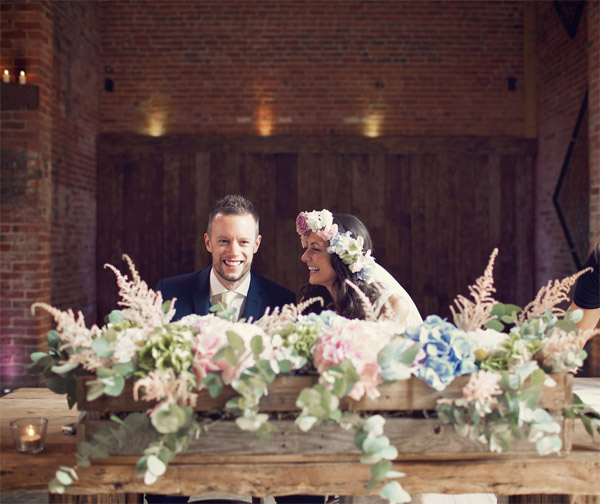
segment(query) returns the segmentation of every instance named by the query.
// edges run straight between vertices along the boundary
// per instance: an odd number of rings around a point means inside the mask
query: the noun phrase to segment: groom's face
[[[230,289],[235,289],[247,276],[250,272],[253,256],[258,250],[261,240],[261,236],[257,234],[256,222],[251,214],[239,215],[231,215],[217,214],[213,219],[210,229],[210,237],[206,232],[204,237],[207,250],[212,254],[212,266],[221,283]]]

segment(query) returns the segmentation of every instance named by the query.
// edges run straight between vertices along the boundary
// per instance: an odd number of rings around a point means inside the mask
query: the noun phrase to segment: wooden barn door
[[[100,137],[98,157],[98,313],[101,318],[117,305],[114,275],[102,266],[108,262],[123,270],[122,253],[130,255],[144,278],[152,288],[160,278],[205,268],[211,260],[202,242],[209,210],[216,199],[228,193],[241,193],[253,201],[260,213],[263,242],[253,264],[256,271],[297,292],[307,279],[306,267],[300,262],[301,250],[294,223],[298,211],[327,208],[331,211],[353,213],[366,223],[374,242],[373,256],[394,275],[412,295],[423,316],[434,313],[450,317],[449,305],[458,293],[468,295],[467,286],[482,274],[494,246],[500,249],[495,270],[497,299],[522,305],[534,296],[533,226],[535,142],[521,139],[467,138],[360,138],[196,137],[186,136],[157,138],[121,135]]]

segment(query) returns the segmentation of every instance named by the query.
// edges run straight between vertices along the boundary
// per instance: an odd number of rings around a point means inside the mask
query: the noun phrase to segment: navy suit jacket
[[[203,270],[191,273],[163,279],[158,282],[156,290],[161,292],[164,300],[176,298],[175,305],[176,313],[172,320],[176,321],[187,315],[193,314],[202,315],[209,314],[210,300],[210,276],[211,266]],[[251,317],[255,321],[262,317],[268,307],[273,308],[296,302],[296,298],[293,292],[258,274],[251,272],[251,278],[244,311],[240,316],[247,320]]]

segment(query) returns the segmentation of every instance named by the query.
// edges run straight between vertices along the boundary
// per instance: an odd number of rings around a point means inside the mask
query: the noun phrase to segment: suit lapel
[[[265,310],[263,305],[262,292],[260,282],[256,276],[251,271],[251,279],[243,315],[242,315],[245,319],[249,319],[251,317],[256,321],[263,315]]]
[[[199,315],[205,315],[209,314],[210,300],[210,275],[211,267],[201,270],[198,280],[198,284],[196,289],[193,294],[194,312]]]

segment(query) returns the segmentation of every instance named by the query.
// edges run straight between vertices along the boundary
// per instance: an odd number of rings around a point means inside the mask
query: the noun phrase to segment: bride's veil
[[[410,303],[410,309],[406,320],[404,324],[407,328],[416,326],[421,324],[423,320],[416,305],[408,293],[399,283],[387,270],[377,263],[375,263],[375,269],[373,274],[370,279],[370,282],[381,284],[384,288],[384,292],[382,292],[382,298],[378,304],[380,308],[391,294],[396,294],[405,299]]]

